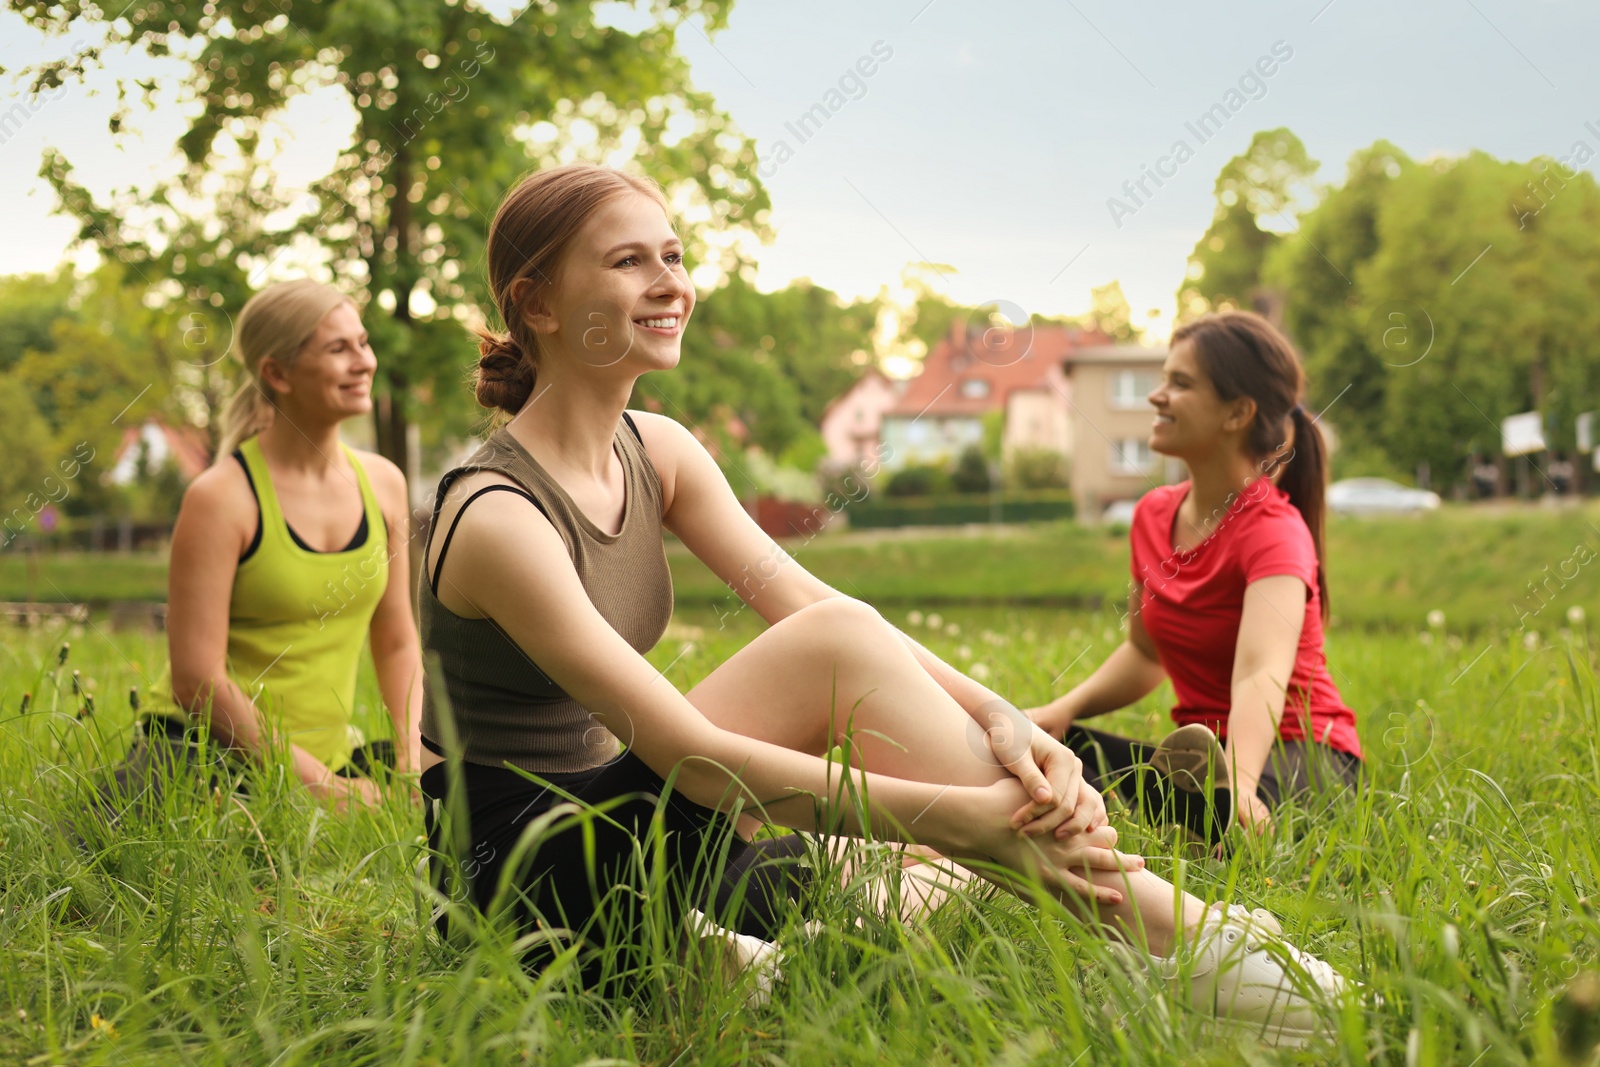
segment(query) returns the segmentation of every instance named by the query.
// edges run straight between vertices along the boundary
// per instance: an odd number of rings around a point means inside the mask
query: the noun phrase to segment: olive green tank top
[[[491,618],[469,619],[456,615],[437,600],[437,584],[456,523],[473,499],[496,488],[526,497],[546,516],[562,540],[579,579],[599,614],[640,654],[650,651],[665,630],[673,610],[673,594],[662,534],[661,483],[628,416],[613,439],[624,470],[625,501],[620,532],[611,536],[594,525],[553,477],[503,428],[495,431],[468,461],[444,474],[437,493],[429,541],[438,534],[437,521],[446,492],[458,476],[489,469],[510,478],[521,490],[502,485],[481,488],[463,503],[443,540],[438,557],[419,586],[419,618],[422,647],[439,655],[442,672],[426,672],[421,730],[425,744],[444,754],[435,690],[442,684],[448,696],[464,761],[491,766],[511,765],[536,773],[567,773],[591,769],[616,757],[622,748],[621,742],[548,676]]]
[[[361,738],[352,724],[359,664],[373,615],[388,583],[389,567],[387,532],[379,501],[354,450],[341,444],[356,474],[368,533],[362,545],[342,551],[320,552],[304,547],[288,527],[257,438],[250,438],[239,447],[260,507],[260,541],[237,567],[230,599],[226,670],[280,738],[301,747],[335,771],[342,767]],[[183,715],[170,695],[170,666],[154,689],[155,713]]]

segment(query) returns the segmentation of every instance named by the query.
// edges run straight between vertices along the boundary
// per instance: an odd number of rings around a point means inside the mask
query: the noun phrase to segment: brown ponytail
[[[1324,545],[1327,451],[1320,431],[1301,403],[1305,376],[1298,354],[1289,339],[1266,319],[1252,312],[1232,311],[1208,315],[1176,328],[1170,343],[1190,342],[1197,363],[1224,403],[1246,395],[1256,403],[1256,413],[1246,444],[1262,476],[1273,478],[1301,514],[1311,534],[1318,563],[1318,589],[1324,622],[1330,613]]]
[[[481,329],[477,331],[480,355],[474,377],[474,389],[477,402],[484,407],[515,414],[533,393],[536,373],[534,361],[526,356],[517,340],[510,335],[500,335]]]
[[[1318,583],[1324,622],[1329,616],[1329,602],[1324,549],[1325,533],[1325,501],[1328,476],[1326,446],[1318,427],[1302,405],[1297,404],[1291,411],[1294,433],[1292,449],[1285,460],[1278,484],[1301,514],[1312,536],[1318,561]]]

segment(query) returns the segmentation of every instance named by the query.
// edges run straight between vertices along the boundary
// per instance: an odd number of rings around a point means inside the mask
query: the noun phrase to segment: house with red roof
[[[820,420],[820,432],[827,449],[827,461],[837,469],[875,461],[882,436],[883,416],[898,403],[907,385],[905,380],[893,380],[876,368],[871,368],[842,394],[830,401]]]
[[[1031,325],[1019,329],[973,326],[958,321],[927,355],[920,374],[906,382],[891,404],[882,388],[864,393],[883,406],[878,447],[881,465],[892,471],[910,464],[947,466],[969,445],[983,445],[985,419],[1003,414],[1002,450],[1008,456],[1021,448],[1060,452],[1068,461],[1069,478],[1080,516],[1092,522],[1112,503],[1136,499],[1147,489],[1179,477],[1182,469],[1152,453],[1147,442],[1152,411],[1145,397],[1159,379],[1166,348],[1114,342],[1100,331],[1067,325]],[[848,442],[853,456],[868,448],[865,415],[862,432]]]
[[[1106,345],[1110,339],[1097,331],[1066,325],[1026,325],[1020,328],[990,327],[958,320],[925,357],[921,373],[909,381],[903,394],[883,416],[884,465],[893,470],[908,464],[943,464],[951,462],[969,445],[982,445],[984,418],[995,412],[1004,412],[1004,450],[1009,453],[1019,448],[1047,449],[1071,455],[1073,438],[1069,362],[1078,348]]]
[[[117,485],[130,485],[137,479],[142,454],[148,471],[155,471],[170,461],[175,465],[183,482],[187,484],[211,463],[210,446],[205,432],[192,426],[172,426],[159,417],[152,416],[137,424],[126,426],[113,454],[106,480]]]

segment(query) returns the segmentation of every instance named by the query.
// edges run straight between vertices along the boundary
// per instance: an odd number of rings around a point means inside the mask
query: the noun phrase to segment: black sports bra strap
[[[625,410],[622,416],[631,431],[642,446],[642,436],[631,414]]]
[[[505,491],[514,493],[526,499],[542,512],[545,510],[538,500],[525,490],[518,486],[496,483],[479,489],[466,499],[458,509],[453,519],[436,560],[430,587],[437,596],[437,586],[445,556],[454,533],[462,515],[470,504],[479,497],[494,491]]]

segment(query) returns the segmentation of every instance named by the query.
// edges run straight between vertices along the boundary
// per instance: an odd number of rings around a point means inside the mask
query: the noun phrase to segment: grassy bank
[[[1122,819],[1124,845],[1197,893],[1273,909],[1296,941],[1358,978],[1383,1000],[1348,1015],[1336,1038],[1298,1059],[1215,1033],[1120,979],[1099,940],[1055,906],[1041,910],[984,888],[954,901],[930,920],[905,926],[874,907],[859,884],[828,887],[817,904],[825,932],[795,944],[771,1004],[747,1008],[739,982],[663,957],[622,999],[606,1001],[575,989],[568,974],[524,975],[503,939],[489,933],[452,945],[437,939],[414,881],[422,814],[400,794],[379,810],[333,816],[275,773],[257,775],[247,800],[190,792],[85,853],[59,833],[79,816],[96,766],[118,758],[129,741],[127,693],[162,655],[158,636],[48,625],[16,635],[0,652],[0,884],[0,1062],[141,1067],[174,1064],[372,1065],[587,1064],[1102,1064],[1373,1063],[1407,1067],[1561,1063],[1560,1041],[1579,1041],[1589,1018],[1568,991],[1569,978],[1593,967],[1600,944],[1600,857],[1593,834],[1600,816],[1600,729],[1589,652],[1499,640],[1485,647],[1367,631],[1334,636],[1328,653],[1364,734],[1373,788],[1360,803],[1284,813],[1279,832],[1220,861],[1189,854],[1173,836]],[[961,607],[889,613],[935,650],[1026,705],[1085,677],[1116,640],[1097,617],[1037,609]],[[687,689],[756,633],[748,614],[724,628],[705,610],[683,612],[650,658],[674,685]],[[1165,692],[1107,720],[1107,727],[1149,736],[1162,728]],[[383,727],[370,667],[362,672],[360,717],[375,734]],[[89,716],[70,685],[73,670],[97,704]],[[62,639],[73,641],[66,665],[56,668]]]
[[[1569,606],[1596,602],[1598,568],[1581,562],[1583,545],[1600,561],[1600,507],[1557,512],[1534,510],[1495,514],[1455,508],[1416,518],[1376,520],[1336,519],[1329,524],[1327,549],[1331,599],[1337,625],[1406,629],[1422,628],[1430,611],[1441,610],[1452,624],[1475,630],[1517,627],[1523,611],[1537,610],[1542,602],[1529,591],[1529,583],[1545,583],[1544,608],[1530,624],[1552,633]],[[1005,528],[997,532],[981,527],[900,534],[852,534],[789,544],[791,552],[809,569],[838,588],[880,606],[1008,602],[1095,609],[1124,599],[1129,578],[1127,533],[1064,522]],[[673,556],[674,581],[680,601],[737,607],[733,594],[681,547]]]

